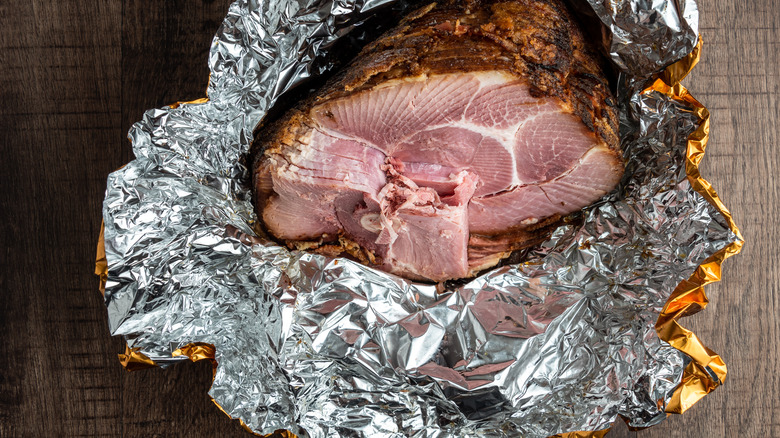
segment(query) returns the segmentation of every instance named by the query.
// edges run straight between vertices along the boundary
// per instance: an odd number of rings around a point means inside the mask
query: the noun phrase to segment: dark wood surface
[[[226,12],[229,0],[132,0],[107,2],[98,0],[16,1],[0,1],[0,351],[0,437],[93,436],[251,436],[219,411],[206,395],[212,375],[208,363],[182,364],[167,370],[154,369],[130,373],[121,368],[115,354],[123,351],[123,341],[110,337],[96,277],[92,274],[106,175],[133,158],[125,133],[145,109],[203,96],[208,76],[206,57],[210,41]],[[610,437],[780,437],[780,351],[780,296],[778,289],[780,235],[777,184],[780,105],[778,91],[779,9],[774,1],[700,0],[702,34],[705,42],[701,63],[685,84],[712,112],[712,137],[702,170],[735,216],[747,242],[742,254],[725,262],[722,282],[709,287],[710,307],[683,322],[727,361],[729,372],[727,383],[684,414],[646,431],[631,432],[620,424]]]

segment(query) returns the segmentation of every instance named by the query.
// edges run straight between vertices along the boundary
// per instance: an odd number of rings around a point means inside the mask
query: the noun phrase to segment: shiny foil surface
[[[603,42],[613,62],[623,71],[633,75],[647,76],[667,66],[670,62],[684,57],[696,46],[698,37],[698,9],[694,0],[654,0],[650,1],[636,0],[586,0],[590,8],[584,13],[596,15],[603,25]],[[574,0],[576,9],[583,10],[582,0]]]
[[[314,65],[332,43],[392,1],[274,0],[240,0],[233,3],[211,46],[209,98],[148,111],[129,133],[137,159],[110,175],[104,204],[105,296],[111,332],[125,337],[128,347],[121,360],[130,368],[201,359],[213,359],[216,371],[210,394],[221,409],[261,435],[281,428],[308,437],[375,436],[453,437],[470,435],[544,437],[574,431],[604,431],[621,415],[637,428],[662,422],[668,412],[680,412],[697,397],[718,385],[726,374],[717,357],[676,343],[685,331],[673,318],[697,300],[679,285],[688,284],[693,292],[712,279],[706,272],[742,242],[725,209],[691,176],[691,139],[698,138],[702,154],[709,124],[698,101],[683,98],[678,84],[644,86],[646,75],[688,54],[691,34],[696,41],[696,9],[693,1],[611,2],[611,9],[592,1],[594,12],[613,34],[611,58],[626,72],[622,76],[621,138],[629,167],[618,189],[559,229],[521,264],[501,267],[467,283],[445,287],[416,283],[343,259],[292,251],[257,237],[246,160],[253,129],[282,93],[320,71]],[[621,49],[628,45],[653,47],[641,62]]]

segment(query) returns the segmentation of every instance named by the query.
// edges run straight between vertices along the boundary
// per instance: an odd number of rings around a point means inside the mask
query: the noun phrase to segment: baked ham
[[[292,247],[350,256],[384,270],[417,280],[441,281],[474,276],[514,252],[545,240],[560,218],[582,209],[612,190],[621,178],[624,167],[618,141],[618,117],[605,75],[566,6],[560,0],[521,0],[502,2],[485,0],[431,4],[410,15],[397,27],[365,48],[349,66],[313,97],[273,123],[258,130],[254,178],[256,208],[268,233]]]

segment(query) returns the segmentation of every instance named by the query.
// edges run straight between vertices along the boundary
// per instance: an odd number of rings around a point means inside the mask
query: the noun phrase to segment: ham
[[[565,5],[559,0],[447,1],[429,5],[408,16],[399,26],[365,48],[349,66],[312,97],[273,123],[261,126],[255,139],[256,155],[253,175],[256,209],[268,233],[295,248],[312,249],[331,254],[346,254],[384,270],[417,280],[441,281],[472,276],[497,264],[513,252],[543,242],[560,219],[597,201],[616,186],[625,169],[619,145],[615,104],[603,71]]]

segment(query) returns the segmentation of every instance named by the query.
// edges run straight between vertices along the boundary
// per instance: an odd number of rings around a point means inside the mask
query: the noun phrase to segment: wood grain
[[[146,109],[203,96],[207,80],[206,57],[210,41],[225,14],[229,1],[161,0],[106,2],[95,0],[0,2],[0,259],[0,437],[79,436],[251,436],[219,411],[206,396],[212,375],[208,364],[182,364],[169,369],[125,373],[114,356],[124,348],[121,340],[109,337],[105,312],[91,271],[107,174],[133,158],[125,133]],[[774,1],[700,0],[702,34],[705,42],[702,61],[685,84],[712,113],[711,141],[702,169],[731,210],[747,241],[742,254],[725,262],[722,282],[708,288],[711,303],[706,310],[683,321],[730,366],[727,382],[682,416],[673,416],[659,426],[636,433],[619,424],[610,437],[780,437],[780,350],[780,296],[778,289],[780,234],[775,223],[780,214],[777,185],[780,103],[778,99],[778,54],[780,10]]]

